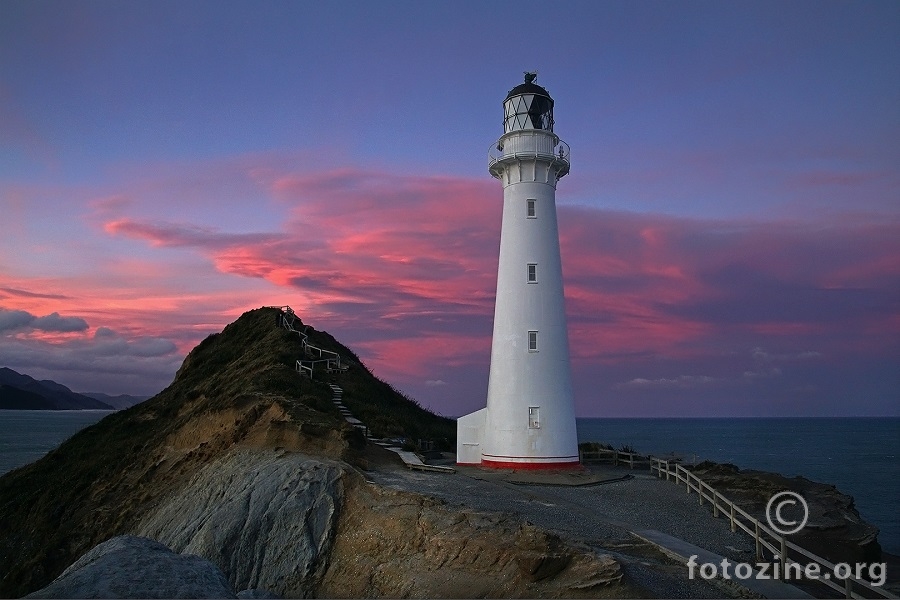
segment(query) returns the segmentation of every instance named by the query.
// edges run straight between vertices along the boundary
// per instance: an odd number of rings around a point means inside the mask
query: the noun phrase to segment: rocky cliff
[[[236,449],[208,464],[180,489],[175,491],[147,513],[134,530],[139,535],[158,540],[176,552],[201,556],[216,564],[226,574],[233,590],[265,589],[284,597],[307,597],[314,594],[322,577],[334,540],[337,522],[344,496],[344,481],[349,474],[340,463],[292,452],[252,449]]]
[[[345,500],[328,566],[317,589],[320,596],[339,598],[381,597],[424,598],[480,597],[495,598],[598,598],[649,597],[644,590],[633,584],[624,575],[621,565],[613,557],[570,545],[554,535],[506,514],[454,509],[433,498],[367,484],[357,477],[348,481]]]
[[[176,554],[162,544],[149,539],[132,536],[119,536],[102,543],[92,549],[67,569],[50,585],[28,596],[30,598],[229,598],[235,597],[223,573],[210,562],[197,556]]]
[[[420,495],[383,489],[368,483],[359,468],[385,459],[342,419],[332,402],[327,378],[303,379],[292,368],[302,351],[299,337],[276,326],[277,309],[258,309],[244,314],[221,333],[208,337],[189,354],[171,385],[153,399],[112,415],[74,436],[40,461],[0,477],[0,597],[20,596],[40,590],[39,596],[72,595],[73,586],[94,580],[100,588],[79,594],[162,596],[203,595],[161,583],[156,589],[136,585],[143,578],[166,579],[154,565],[162,565],[172,573],[198,571],[197,581],[215,581],[215,575],[199,563],[179,561],[165,554],[170,549],[182,556],[198,555],[220,570],[232,592],[260,589],[286,597],[329,596],[630,596],[638,593],[625,582],[616,560],[567,545],[557,538],[509,517],[462,512]],[[345,402],[355,414],[384,433],[451,442],[453,422],[434,416],[373,377],[350,351],[323,332],[307,330],[315,345],[338,352],[351,361],[351,369],[339,375]],[[117,575],[114,581],[97,576],[99,566]],[[166,559],[140,561],[141,550]],[[78,560],[62,578],[47,586]]]

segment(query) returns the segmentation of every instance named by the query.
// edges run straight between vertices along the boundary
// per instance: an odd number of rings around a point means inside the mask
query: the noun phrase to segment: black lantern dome
[[[553,100],[546,89],[534,83],[537,73],[525,72],[525,82],[512,89],[508,94],[504,102],[504,133],[518,130],[537,129],[553,132]]]

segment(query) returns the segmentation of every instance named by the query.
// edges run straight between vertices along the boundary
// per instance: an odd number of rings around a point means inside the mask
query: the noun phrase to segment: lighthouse
[[[557,182],[569,172],[569,147],[554,133],[553,100],[546,89],[535,83],[536,73],[525,73],[525,82],[513,88],[504,99],[503,134],[489,152],[489,173],[503,185],[503,208],[489,382],[486,407],[457,419],[457,463],[501,468],[530,469],[574,467],[579,464],[555,197]]]

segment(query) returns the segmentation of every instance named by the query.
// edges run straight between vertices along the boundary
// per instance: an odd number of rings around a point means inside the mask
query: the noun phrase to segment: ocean
[[[579,442],[594,441],[608,443],[617,448],[627,444],[640,453],[661,456],[675,454],[689,463],[707,460],[734,464],[740,468],[775,472],[790,477],[800,475],[815,481],[835,485],[840,491],[853,497],[860,516],[880,528],[879,541],[883,549],[893,554],[900,554],[900,418],[611,418],[609,419],[577,419]]]
[[[787,476],[801,475],[813,480],[836,485],[839,490],[854,497],[858,509],[863,518],[880,528],[879,540],[883,549],[894,554],[900,553],[900,418],[613,418],[607,419],[577,419],[579,441],[607,442],[618,448],[626,444],[645,454],[681,456],[688,462],[707,460],[732,463],[741,468],[777,472]],[[0,412],[0,475],[38,459],[77,431],[100,420],[112,411],[4,411]]]
[[[102,410],[67,410],[63,411],[43,410],[0,410],[0,475],[39,459],[62,442],[78,431],[97,422],[114,411]]]

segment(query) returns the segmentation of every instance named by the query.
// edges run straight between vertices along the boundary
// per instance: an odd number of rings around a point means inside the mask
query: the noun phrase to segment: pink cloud
[[[560,206],[559,217],[574,365],[639,363],[653,356],[671,360],[710,360],[710,352],[746,355],[745,350],[775,339],[817,348],[853,347],[863,351],[874,346],[871,333],[896,327],[896,307],[890,303],[891,286],[897,283],[898,223],[831,223],[707,221]],[[156,246],[197,248],[223,273],[264,280],[293,291],[293,302],[303,314],[342,330],[377,371],[406,380],[418,378],[438,379],[434,364],[450,368],[485,363],[488,357],[499,232],[500,192],[494,184],[437,177],[405,177],[346,169],[308,176],[269,176],[270,190],[288,212],[281,231],[231,234],[204,227],[122,219],[107,223],[106,232],[146,240]],[[831,291],[849,285],[858,291],[843,296]],[[737,378],[751,365],[733,365]],[[673,377],[631,377],[655,382]]]
[[[462,394],[473,404],[486,387],[502,196],[497,182],[439,177],[417,177],[344,169],[309,175],[289,174],[279,167],[258,168],[251,177],[261,203],[278,212],[270,220],[275,226],[231,224],[172,213],[167,221],[142,217],[134,194],[106,195],[88,207],[118,251],[96,265],[98,272],[54,279],[0,275],[0,302],[5,309],[79,316],[89,324],[85,337],[106,326],[128,340],[147,338],[170,340],[181,354],[245,310],[265,304],[292,304],[312,326],[327,329],[354,348],[371,367],[398,384],[451,402]],[[662,385],[621,385],[625,382],[678,380],[681,374],[702,374],[721,382],[750,381],[742,373],[755,372],[750,350],[759,346],[776,355],[805,351],[821,353],[819,362],[833,364],[849,352],[857,356],[895,356],[900,320],[895,298],[900,285],[900,224],[890,219],[783,221],[697,220],[563,205],[558,208],[576,389],[604,389],[611,395],[668,389]],[[778,379],[787,382],[800,363],[789,365]]]
[[[220,248],[243,244],[264,244],[277,238],[278,236],[267,234],[245,234],[223,233],[213,228],[163,222],[143,222],[130,219],[119,219],[104,223],[104,229],[108,234],[119,235],[145,240],[158,247],[178,247],[197,246],[209,248]]]

